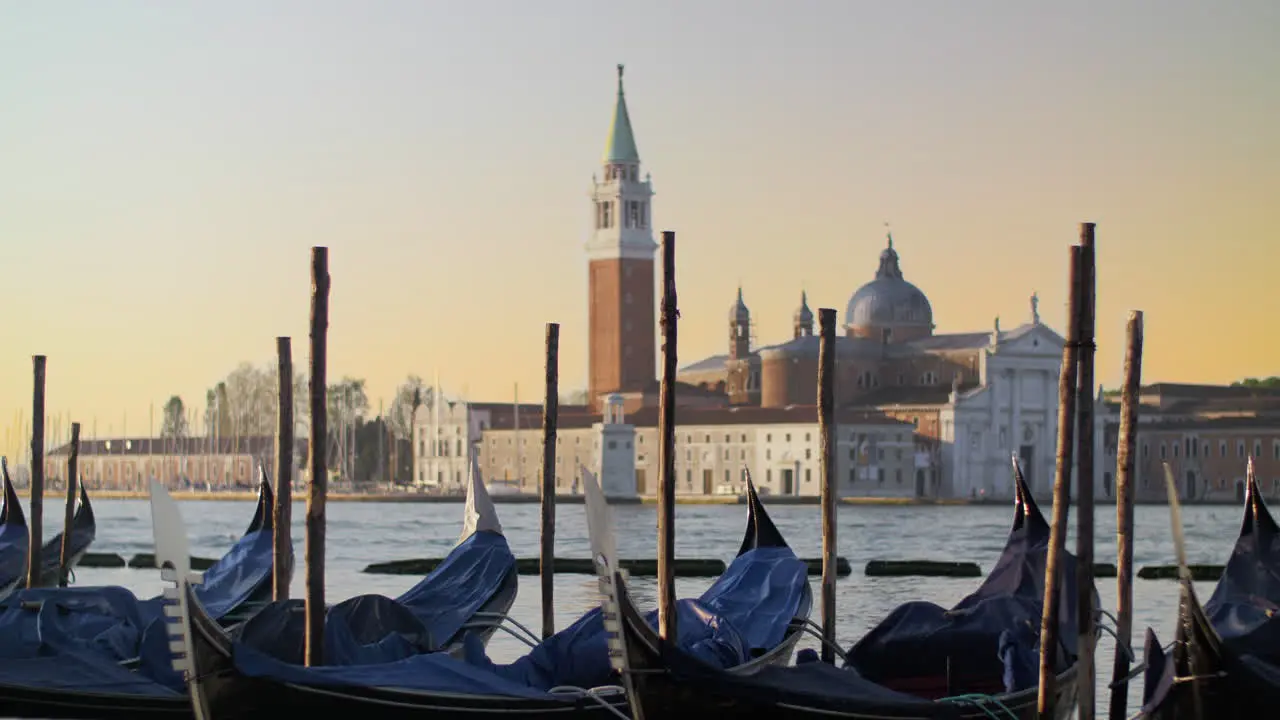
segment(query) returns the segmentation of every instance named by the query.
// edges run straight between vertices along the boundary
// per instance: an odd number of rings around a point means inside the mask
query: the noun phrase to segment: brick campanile
[[[622,79],[623,66],[619,65],[616,104],[603,159],[603,180],[593,177],[591,195],[594,211],[592,236],[586,247],[589,265],[589,372],[588,390],[592,404],[599,407],[601,396],[612,392],[642,389],[656,378],[655,244],[650,221],[652,190],[649,175],[640,176],[640,160],[624,95]]]

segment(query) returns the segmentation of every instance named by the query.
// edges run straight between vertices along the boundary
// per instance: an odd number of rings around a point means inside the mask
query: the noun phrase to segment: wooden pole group
[[[1080,245],[1072,245],[1069,254],[1069,317],[1059,381],[1056,461],[1049,543],[1046,561],[1045,589],[1040,637],[1039,677],[1037,707],[1039,717],[1045,719],[1054,718],[1056,685],[1055,662],[1059,640],[1059,597],[1061,589],[1058,565],[1064,550],[1071,480],[1074,459],[1076,419],[1075,414],[1078,391],[1079,354],[1082,330],[1081,313],[1089,305],[1083,301],[1088,289],[1084,282],[1083,253]]]
[[[1094,467],[1094,379],[1096,310],[1095,223],[1082,223],[1080,234],[1080,306],[1076,314],[1079,328],[1077,423],[1078,450],[1076,480],[1079,515],[1077,526],[1077,619],[1079,660],[1077,669],[1079,720],[1094,720],[1096,704],[1095,693],[1095,646],[1096,642],[1093,570],[1094,566]]]

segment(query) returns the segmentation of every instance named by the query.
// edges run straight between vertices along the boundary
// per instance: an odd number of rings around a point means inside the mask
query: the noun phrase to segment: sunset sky
[[[544,322],[562,323],[562,388],[585,387],[587,189],[598,168],[614,100],[616,63],[626,63],[627,98],[644,168],[654,176],[654,228],[678,231],[681,366],[725,348],[727,313],[741,282],[760,345],[785,340],[802,289],[816,307],[844,307],[851,293],[873,275],[889,221],[905,274],[930,297],[939,332],[978,331],[1026,322],[1034,290],[1047,323],[1063,328],[1067,253],[1082,220],[1098,222],[1099,382],[1118,384],[1126,313],[1147,311],[1145,380],[1216,382],[1280,373],[1275,315],[1280,249],[1280,4],[1274,0],[1032,3],[711,0],[611,2],[253,0],[206,2],[0,2],[0,255],[6,320],[0,357],[0,427],[31,407],[31,354],[48,354],[48,409],[113,432],[146,433],[148,407],[178,393],[191,405],[240,361],[272,362],[276,335],[293,335],[297,361],[306,362],[310,247],[331,248],[330,377],[365,377],[374,409],[407,374],[440,375],[448,391],[486,400],[541,400]]]

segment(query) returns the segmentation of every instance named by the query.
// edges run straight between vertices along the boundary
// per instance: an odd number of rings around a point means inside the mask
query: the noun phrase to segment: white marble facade
[[[981,384],[976,388],[955,395],[940,411],[941,456],[946,495],[963,499],[1007,499],[1012,497],[1011,457],[1015,452],[1036,498],[1051,498],[1056,458],[1058,388],[1064,339],[1044,324],[1030,323],[1005,333],[993,332],[993,343],[980,357]],[[1095,460],[1094,497],[1106,497],[1102,487],[1103,463],[1103,412],[1095,414]]]

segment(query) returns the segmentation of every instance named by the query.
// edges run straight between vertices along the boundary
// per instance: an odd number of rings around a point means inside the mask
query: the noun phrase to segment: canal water
[[[849,559],[855,571],[837,583],[838,640],[846,648],[900,603],[924,599],[949,607],[975,588],[979,580],[940,578],[866,578],[862,570],[868,560],[936,559],[976,562],[987,573],[1003,546],[1012,517],[1011,506],[841,506],[838,515],[838,553]],[[326,588],[329,603],[367,592],[396,596],[421,578],[366,574],[361,571],[370,563],[400,559],[444,556],[459,537],[462,504],[337,502],[328,504]],[[732,559],[741,540],[746,520],[745,505],[680,505],[676,512],[677,557]],[[239,537],[252,516],[253,503],[245,501],[192,501],[179,503],[196,556],[218,557]],[[93,550],[129,556],[153,550],[149,506],[146,500],[103,500],[95,503],[99,530]],[[1238,532],[1243,511],[1231,506],[1190,506],[1183,511],[1190,563],[1225,563]],[[1140,655],[1144,629],[1153,627],[1165,644],[1173,638],[1177,598],[1176,582],[1135,580],[1135,651]],[[1174,563],[1168,508],[1139,505],[1136,509],[1135,566]],[[656,509],[647,505],[624,505],[613,508],[620,558],[655,557]],[[800,557],[818,557],[822,547],[818,506],[774,506],[768,512]],[[498,511],[515,555],[534,558],[538,553],[539,507],[531,504],[499,504]],[[559,575],[555,584],[557,629],[567,625],[599,602],[593,576]],[[76,572],[76,585],[123,585],[145,598],[161,590],[158,570],[82,568]],[[589,557],[584,508],[580,504],[557,507],[556,556]],[[537,631],[541,616],[537,577],[521,576],[521,590],[511,616]],[[1098,507],[1096,561],[1116,562],[1114,507]],[[305,576],[302,563],[304,504],[297,503],[293,512],[297,567],[292,585],[293,597],[302,597]],[[1099,644],[1099,702],[1105,708],[1114,644],[1108,635]],[[525,652],[524,644],[499,632],[488,645],[496,661],[509,661]],[[655,580],[637,578],[631,583],[642,607],[655,605]],[[711,578],[677,579],[678,597],[697,596],[710,585]],[[1098,588],[1104,608],[1115,613],[1115,579],[1102,579]],[[1136,711],[1141,679],[1130,691],[1129,713]],[[1196,589],[1206,600],[1214,584],[1199,583]],[[1074,516],[1066,547],[1074,549]],[[815,599],[819,593],[817,577],[812,579]],[[817,647],[810,639],[801,646]]]

